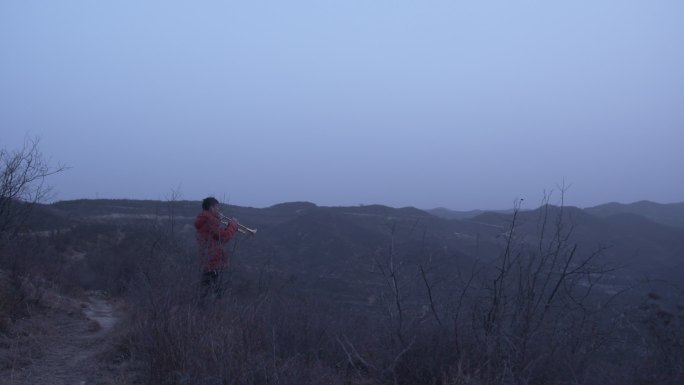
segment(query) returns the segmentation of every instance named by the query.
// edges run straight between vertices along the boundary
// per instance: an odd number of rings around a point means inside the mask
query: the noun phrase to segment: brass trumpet
[[[254,235],[256,234],[257,230],[258,229],[252,229],[248,227],[243,225],[236,221],[238,227],[238,231],[243,234]],[[228,226],[231,222],[235,221],[233,219],[228,217],[221,213],[218,213],[220,222],[226,226]]]

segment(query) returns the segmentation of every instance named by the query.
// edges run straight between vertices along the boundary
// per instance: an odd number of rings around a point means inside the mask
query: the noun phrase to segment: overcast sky
[[[570,186],[565,203],[585,207],[612,201],[627,203],[645,199],[663,203],[684,201],[684,4],[681,0],[502,1],[300,0],[274,1],[69,1],[1,0],[0,5],[0,147],[18,149],[27,136],[40,137],[43,154],[72,168],[50,179],[58,199],[99,198],[167,199],[174,190],[184,199],[200,199],[211,194],[231,204],[260,207],[288,201],[310,201],[320,205],[383,204],[396,207],[471,209],[510,208],[515,198],[524,198],[526,208],[536,207],[545,193],[564,181]]]

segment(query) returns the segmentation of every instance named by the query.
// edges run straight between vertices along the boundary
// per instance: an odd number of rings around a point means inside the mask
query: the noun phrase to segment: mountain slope
[[[639,215],[661,224],[684,228],[684,203],[677,203],[663,204],[647,201],[641,201],[628,204],[610,203],[584,209],[585,211],[593,215],[604,218],[617,214],[632,214]]]

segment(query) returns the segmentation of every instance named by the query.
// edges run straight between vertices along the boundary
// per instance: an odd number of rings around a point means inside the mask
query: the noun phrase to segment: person
[[[222,221],[221,215],[219,209],[219,203],[217,199],[213,197],[207,197],[202,202],[202,207],[203,211],[196,217],[194,224],[196,231],[196,238],[198,243],[200,260],[202,266],[201,291],[200,295],[202,300],[211,292],[216,300],[222,296],[221,278],[223,270],[227,267],[228,261],[228,257],[224,247],[227,242],[234,236],[238,229],[238,223],[234,219],[227,222]]]

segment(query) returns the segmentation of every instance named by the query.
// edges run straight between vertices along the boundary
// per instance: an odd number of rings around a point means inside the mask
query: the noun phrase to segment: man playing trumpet
[[[202,265],[201,296],[202,300],[211,292],[216,298],[220,298],[222,294],[221,279],[221,274],[227,266],[227,254],[224,248],[225,244],[232,238],[239,229],[239,223],[235,220],[225,220],[219,210],[219,201],[213,197],[208,197],[202,201],[202,207],[203,211],[197,216],[194,223],[196,230],[196,237],[199,248],[200,261]]]

